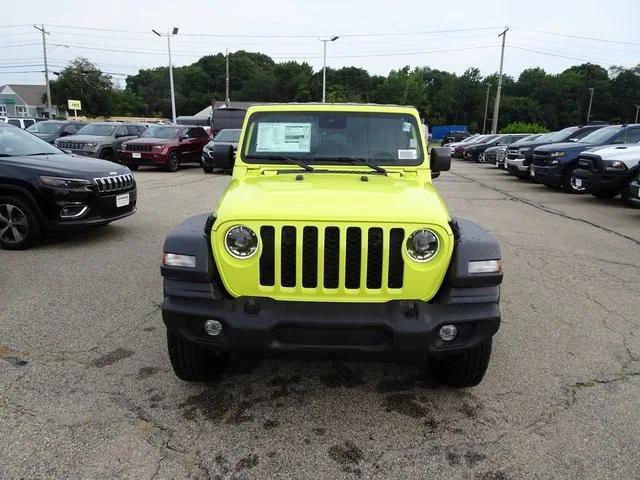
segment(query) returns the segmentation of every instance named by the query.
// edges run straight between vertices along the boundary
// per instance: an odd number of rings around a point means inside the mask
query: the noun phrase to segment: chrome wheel
[[[571,188],[574,192],[578,193],[582,193],[586,191],[586,187],[577,185],[576,178],[572,176],[570,179],[570,182]]]
[[[8,244],[17,244],[21,242],[26,238],[28,231],[28,220],[26,214],[17,206],[10,204],[0,204],[0,240]]]

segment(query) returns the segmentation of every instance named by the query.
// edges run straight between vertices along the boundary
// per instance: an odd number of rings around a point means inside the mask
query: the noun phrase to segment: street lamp
[[[174,88],[173,73],[171,51],[171,44],[170,40],[172,36],[178,35],[178,27],[173,27],[172,31],[167,31],[166,35],[168,43],[169,68],[170,86],[170,90],[172,110],[172,120],[175,125],[176,122],[176,118],[175,95]],[[153,33],[161,37],[164,35],[155,30],[152,30]]]
[[[337,40],[340,36],[334,36],[332,37],[323,39],[319,39],[323,44],[323,78],[322,99],[322,103],[326,103],[326,56],[327,42],[333,42]]]
[[[488,83],[487,88],[484,115],[483,125],[482,134],[485,134],[486,123],[488,110],[489,93],[492,85]]]
[[[638,123],[639,112],[640,110],[640,105],[635,105],[636,109],[635,119],[635,123]]]
[[[588,109],[587,118],[586,123],[588,124],[589,122],[592,104],[593,97],[594,93],[594,88],[590,88],[588,89],[590,92],[590,99]]]

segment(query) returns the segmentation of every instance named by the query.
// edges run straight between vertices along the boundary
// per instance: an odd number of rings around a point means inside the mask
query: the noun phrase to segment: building
[[[42,102],[46,94],[46,85],[27,85],[7,84],[0,86],[0,116],[15,117],[32,117],[30,118],[44,117],[47,110],[46,102]],[[52,107],[52,118],[60,116],[56,107]]]

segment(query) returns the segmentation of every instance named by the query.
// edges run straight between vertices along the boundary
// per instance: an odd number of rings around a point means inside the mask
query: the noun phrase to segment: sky
[[[507,26],[504,72],[515,77],[525,68],[540,67],[551,73],[558,73],[571,66],[589,61],[607,67],[611,65],[633,66],[640,63],[639,1],[544,0],[528,1],[463,0],[438,2],[411,0],[327,0],[315,1],[271,0],[267,1],[157,0],[150,2],[115,0],[96,2],[69,0],[30,0],[20,9],[14,1],[10,9],[4,9],[0,33],[0,85],[7,83],[44,84],[42,38],[32,24],[43,24],[50,33],[47,37],[50,71],[58,71],[76,57],[84,56],[112,75],[118,86],[124,87],[126,75],[136,73],[139,69],[164,65],[168,62],[166,38],[156,36],[151,31],[179,27],[178,35],[172,38],[173,65],[187,65],[207,54],[239,50],[256,51],[270,55],[277,61],[307,61],[317,70],[322,69],[322,44],[318,38],[341,37],[327,46],[327,65],[331,67],[354,66],[382,75],[404,66],[427,66],[461,74],[469,67],[477,67],[485,75],[497,72],[500,58],[500,32]]]

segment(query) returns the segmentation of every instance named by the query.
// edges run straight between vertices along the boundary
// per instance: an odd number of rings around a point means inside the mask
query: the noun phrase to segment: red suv
[[[142,134],[140,138],[134,139],[123,143],[118,153],[119,162],[127,166],[132,170],[137,170],[140,165],[147,165],[161,167],[168,171],[174,172],[178,170],[181,163],[192,162],[200,162],[203,148],[210,140],[204,128],[195,126],[158,125],[151,127]]]

